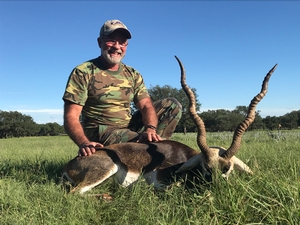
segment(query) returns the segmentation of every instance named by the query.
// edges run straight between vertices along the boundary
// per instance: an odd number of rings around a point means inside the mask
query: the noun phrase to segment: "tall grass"
[[[244,134],[242,146],[237,156],[247,163],[255,173],[251,176],[236,171],[226,182],[218,173],[214,178],[213,185],[209,187],[198,187],[188,190],[176,184],[167,190],[158,192],[148,185],[141,179],[136,184],[129,188],[123,188],[115,185],[111,179],[91,191],[91,193],[110,193],[115,200],[109,202],[92,197],[69,194],[60,177],[61,171],[65,163],[76,155],[77,148],[68,137],[38,137],[7,139],[0,139],[0,224],[10,225],[29,224],[35,225],[46,224],[52,225],[59,224],[84,224],[159,224],[163,225],[176,224],[295,224],[300,224],[300,159],[300,131],[289,131],[273,136],[265,132],[251,131]],[[225,132],[223,133],[208,133],[207,141],[209,145],[229,147],[233,133]],[[196,134],[174,134],[172,139],[177,140],[197,149]]]

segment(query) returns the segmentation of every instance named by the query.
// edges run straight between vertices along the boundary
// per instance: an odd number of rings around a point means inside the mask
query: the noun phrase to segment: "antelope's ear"
[[[200,154],[198,154],[196,155],[191,158],[180,167],[175,173],[178,173],[193,169],[195,167],[200,164],[202,159],[202,155]]]
[[[249,167],[241,160],[235,156],[233,156],[234,167],[239,170],[242,171],[246,172],[250,174],[254,174],[253,173]]]

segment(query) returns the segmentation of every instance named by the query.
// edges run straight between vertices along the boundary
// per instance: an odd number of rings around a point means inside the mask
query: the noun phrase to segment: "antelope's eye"
[[[222,173],[224,174],[228,172],[230,168],[231,164],[232,163],[228,162],[227,165],[225,165],[222,169]]]

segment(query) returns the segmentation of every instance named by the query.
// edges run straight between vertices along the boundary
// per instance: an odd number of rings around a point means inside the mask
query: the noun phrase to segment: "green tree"
[[[36,135],[38,131],[38,127],[36,123],[33,120],[31,116],[21,114],[20,112],[14,111],[8,111],[10,112],[4,111],[0,111],[0,138],[19,137],[28,136],[32,136]]]
[[[41,136],[50,136],[51,132],[51,127],[46,124],[39,124],[39,130],[38,135]]]
[[[237,106],[232,112],[232,113],[231,117],[235,119],[233,119],[233,124],[235,130],[235,128],[239,123],[243,121],[246,117],[247,116],[249,107],[247,106]],[[255,119],[251,125],[248,129],[248,130],[263,129],[265,128],[265,124],[263,123],[262,118],[259,113],[261,112],[259,111],[257,111],[255,117]],[[240,115],[236,117],[235,114]],[[236,120],[238,121],[234,122]]]
[[[206,129],[206,131],[215,131],[217,130],[216,126],[217,128],[216,119],[216,114],[217,114],[216,110],[207,110],[209,111],[202,112],[200,115],[200,116],[202,119],[205,125]]]
[[[300,111],[293,111],[289,113],[288,113],[283,116],[280,117],[280,123],[283,128],[290,129],[294,129],[298,127],[299,125],[299,117]]]
[[[64,133],[65,133],[64,127],[55,122],[51,122],[53,123],[48,123],[45,125],[50,127],[50,135],[53,136],[60,135]]]
[[[267,129],[271,130],[278,129],[278,125],[280,124],[279,118],[274,116],[270,117],[272,116],[267,116],[267,117],[262,119],[262,120],[264,123]]]
[[[39,132],[39,136],[55,136],[63,134],[65,134],[65,132],[64,127],[55,122],[51,123],[41,124],[38,126],[40,127]]]
[[[241,115],[245,118],[248,112],[248,107],[246,106],[236,106],[236,107],[233,111],[233,113],[236,113]]]

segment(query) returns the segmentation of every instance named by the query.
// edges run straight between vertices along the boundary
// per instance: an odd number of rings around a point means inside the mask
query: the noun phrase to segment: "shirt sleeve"
[[[150,98],[148,91],[144,82],[144,80],[142,76],[138,71],[133,68],[129,66],[129,68],[127,65],[127,67],[130,71],[131,74],[134,74],[134,99],[133,99],[135,104],[141,100],[145,98]]]
[[[81,70],[80,68],[76,67],[71,73],[69,77],[67,82],[66,87],[64,94],[62,98],[65,102],[65,100],[70,101],[76,104],[78,104],[82,106],[84,105],[87,99],[88,93],[87,87],[88,85],[88,81],[86,73]]]

